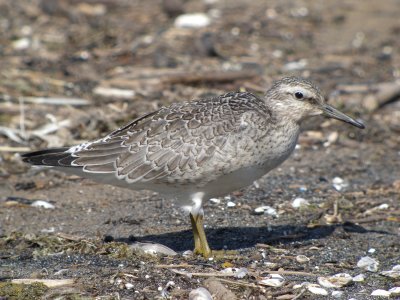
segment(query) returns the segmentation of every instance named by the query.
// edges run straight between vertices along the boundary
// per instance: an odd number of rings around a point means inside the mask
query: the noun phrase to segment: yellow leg
[[[202,214],[196,215],[194,215],[190,213],[190,217],[193,231],[195,246],[194,253],[202,255],[205,259],[211,256],[211,250],[208,244],[204,230],[203,221],[203,216]]]

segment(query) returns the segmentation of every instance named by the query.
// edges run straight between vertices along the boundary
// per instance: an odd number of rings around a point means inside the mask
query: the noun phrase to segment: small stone
[[[196,289],[191,291],[189,294],[189,300],[212,300],[212,296],[208,290],[202,287],[200,287]]]
[[[328,136],[327,141],[322,145],[325,147],[329,147],[330,145],[335,143],[338,139],[339,135],[337,131],[335,131],[331,133]]]
[[[268,268],[272,269],[277,267],[277,263],[271,262],[264,262],[264,265]]]
[[[329,277],[318,277],[318,283],[322,286],[326,288],[340,288],[350,284],[353,280],[352,276],[346,273],[339,273]]]
[[[303,255],[300,255],[296,256],[296,261],[300,263],[305,263],[310,261],[310,258],[306,257],[308,256]]]
[[[236,205],[234,202],[230,201],[228,202],[227,203],[227,207],[235,207]]]
[[[247,268],[240,268],[238,269],[237,269],[235,273],[235,277],[240,279],[245,277],[248,273],[248,272]]]
[[[366,256],[360,259],[357,264],[357,267],[362,268],[370,272],[377,272],[379,263],[378,261],[370,257]]]
[[[295,198],[292,202],[292,207],[297,209],[298,208],[306,207],[307,206],[311,204],[305,199],[303,198]]]
[[[131,283],[126,283],[125,286],[125,288],[129,290],[133,288],[135,286]]]
[[[300,186],[299,189],[300,192],[306,192],[308,190],[307,187],[303,186]]]
[[[193,14],[185,14],[181,15],[176,18],[174,23],[175,27],[180,28],[201,28],[210,25],[211,21],[209,17],[205,14],[201,13],[195,13]]]
[[[341,291],[332,291],[332,297],[336,298],[340,298],[342,297],[344,293]]]
[[[348,182],[347,184],[343,179],[339,177],[335,177],[332,181],[332,184],[334,188],[338,191],[342,191],[341,190],[348,186]]]
[[[215,204],[220,204],[221,200],[218,198],[210,198],[209,201]]]
[[[261,280],[258,281],[259,284],[274,287],[279,287],[283,285],[285,281],[283,277],[281,275],[277,274],[269,274],[269,275]]]
[[[390,297],[391,293],[391,292],[381,289],[376,289],[378,290],[374,290],[371,294],[371,296],[386,297]]]
[[[12,42],[12,45],[15,50],[24,50],[30,47],[31,43],[30,39],[25,37],[20,39],[19,39]]]
[[[245,268],[236,268],[228,267],[224,269],[219,272],[227,274],[225,273],[231,274],[232,272],[233,276],[234,276],[238,278],[242,278],[246,276],[248,274],[248,270]]]
[[[270,206],[261,206],[259,207],[258,207],[253,211],[257,214],[265,214],[273,216],[278,216],[276,209]]]
[[[328,295],[328,294],[327,290],[323,289],[320,285],[316,284],[309,284],[308,283],[307,288],[311,293],[318,295],[322,295],[324,296]]]
[[[389,208],[389,205],[386,203],[384,203],[378,206],[379,211],[380,210],[385,210]]]
[[[306,59],[301,59],[298,61],[290,62],[284,65],[283,68],[284,71],[290,71],[301,70],[305,68],[307,66],[308,62]]]
[[[354,276],[353,279],[354,282],[363,282],[365,280],[365,276],[364,274],[361,274]]]
[[[182,255],[184,257],[192,257],[193,255],[193,251],[191,250],[187,250],[183,252]]]
[[[38,201],[35,201],[30,205],[34,207],[39,207],[47,209],[55,209],[55,206],[52,204],[46,201],[40,200],[36,200]]]
[[[368,253],[372,254],[376,252],[376,249],[372,248],[371,247],[368,251]]]

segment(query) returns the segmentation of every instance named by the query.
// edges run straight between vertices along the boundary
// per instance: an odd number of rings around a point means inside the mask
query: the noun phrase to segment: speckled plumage
[[[54,154],[45,153],[24,160],[36,164],[56,166],[73,173],[95,179],[103,177],[102,181],[107,182],[107,176],[111,183],[135,189],[151,189],[178,198],[182,201],[190,201],[190,194],[204,192],[204,188],[215,190],[205,194],[209,197],[216,197],[247,185],[267,172],[278,163],[289,155],[295,144],[298,133],[298,127],[293,134],[293,141],[287,143],[285,138],[281,138],[279,132],[289,125],[282,124],[263,100],[250,93],[228,93],[217,97],[174,104],[139,118],[101,139],[76,146]],[[226,188],[217,183],[221,177],[240,177],[240,171],[250,173],[253,168],[254,174],[247,174],[245,178],[238,178],[237,182],[225,182]],[[215,182],[215,188],[211,187],[211,182]]]
[[[216,97],[173,104],[141,117],[101,139],[68,148],[51,149],[24,154],[24,161],[36,165],[54,166],[64,171],[76,174],[102,182],[135,189],[144,189],[153,190],[172,198],[177,199],[180,205],[187,208],[195,218],[191,220],[194,230],[203,230],[197,226],[200,221],[195,217],[202,214],[202,204],[204,200],[223,195],[248,185],[280,164],[291,154],[294,149],[298,138],[301,121],[305,118],[323,113],[362,128],[362,124],[341,113],[326,103],[319,89],[309,81],[293,77],[288,77],[276,82],[262,99],[248,92],[229,93]],[[196,249],[207,243],[204,235],[200,242],[196,242]],[[209,252],[208,246],[198,251]]]

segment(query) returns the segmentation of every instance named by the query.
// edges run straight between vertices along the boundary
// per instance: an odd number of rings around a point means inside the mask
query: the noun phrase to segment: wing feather
[[[263,109],[261,100],[250,94],[242,93],[242,99],[234,94],[229,94],[211,99],[175,104],[168,108],[164,108],[137,119],[100,140],[93,142],[73,153],[73,165],[82,166],[85,172],[100,173],[114,172],[119,179],[124,179],[130,182],[141,182],[150,181],[158,183],[169,182],[179,179],[193,181],[197,178],[204,177],[203,170],[212,170],[211,163],[215,163],[219,160],[225,161],[228,167],[229,161],[224,150],[229,140],[229,147],[235,147],[232,137],[243,134],[240,129],[242,115],[249,112],[248,102],[253,100],[254,114],[259,115],[259,111]]]

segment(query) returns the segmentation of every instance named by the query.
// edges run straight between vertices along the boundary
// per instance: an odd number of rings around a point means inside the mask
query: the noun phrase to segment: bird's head
[[[311,82],[302,78],[292,77],[286,77],[276,82],[267,92],[265,96],[266,101],[270,101],[270,105],[274,110],[282,112],[288,117],[298,122],[299,122],[308,117],[322,115],[340,120],[362,129],[365,128],[364,124],[350,117],[331,106],[326,103],[325,98],[320,90]]]

